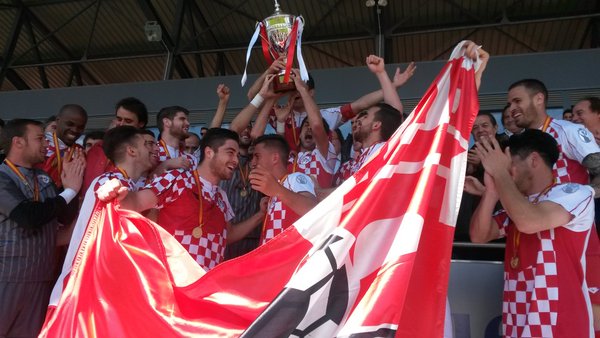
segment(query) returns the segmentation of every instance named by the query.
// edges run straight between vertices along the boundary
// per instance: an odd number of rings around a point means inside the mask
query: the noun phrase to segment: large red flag
[[[216,336],[270,337],[306,336],[325,337],[439,337],[443,334],[446,296],[452,239],[462,191],[469,134],[478,106],[472,61],[456,56],[458,48],[405,123],[365,166],[326,199],[279,236],[245,256],[223,263],[207,273],[202,272],[180,245],[159,226],[132,212],[120,210],[111,204],[97,203],[72,264],[72,268],[56,307],[48,317],[41,336],[47,337]]]

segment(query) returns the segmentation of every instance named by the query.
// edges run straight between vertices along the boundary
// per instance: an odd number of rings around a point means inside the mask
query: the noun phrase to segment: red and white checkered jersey
[[[166,145],[167,149],[166,150],[162,143],[159,140],[158,145],[159,150],[158,154],[159,158],[159,164],[167,160],[172,158],[176,158],[182,156],[186,157],[192,164],[191,169],[196,169],[198,164],[199,159],[193,155],[185,152],[182,147],[176,148]]]
[[[591,133],[582,125],[572,123],[568,121],[552,119],[546,131],[555,138],[558,143],[560,153],[559,158],[553,168],[556,177],[559,183],[564,183],[571,182],[585,184],[589,184],[589,175],[586,168],[581,163],[585,157],[591,154],[600,152],[600,149]]]
[[[117,168],[112,171],[103,173],[104,174],[99,175],[93,188],[94,192],[98,190],[98,188],[108,181],[112,179],[118,179],[123,187],[126,187],[130,191],[139,191],[139,186],[130,178],[126,178]]]
[[[62,185],[61,174],[58,169],[58,159],[56,155],[58,148],[60,152],[61,158],[63,162],[71,155],[73,151],[77,148],[84,149],[78,144],[74,144],[70,147],[65,144],[61,139],[57,138],[58,142],[58,145],[55,145],[53,133],[45,133],[45,137],[48,144],[46,151],[45,161],[41,163],[35,165],[35,167],[44,170],[52,179],[59,188],[63,186]]]
[[[261,245],[278,235],[300,218],[301,215],[297,215],[290,207],[282,203],[280,199],[275,196],[270,199],[266,214],[260,241]],[[307,192],[315,196],[316,196],[313,180],[305,174],[301,173],[292,173],[287,175],[281,184],[287,189],[297,193],[302,192]]]
[[[585,278],[586,265],[585,252],[594,219],[593,189],[589,186],[572,183],[555,185],[544,196],[540,196],[539,201],[551,201],[561,206],[574,216],[566,225],[532,234],[520,233],[516,242],[516,227],[503,209],[493,217],[500,228],[501,235],[507,238],[504,266],[503,325],[504,335],[508,337],[593,337],[592,317],[591,306]],[[517,268],[511,268],[511,259],[516,256],[520,259]],[[537,196],[530,196],[532,203]]]
[[[374,144],[367,148],[362,150],[361,154],[355,159],[352,159],[345,163],[340,167],[339,175],[338,175],[340,179],[335,180],[338,184],[338,185],[349,178],[361,168],[367,160],[381,148],[385,142],[380,142]]]
[[[220,187],[200,177],[202,193],[202,216],[201,235],[193,230],[200,226],[199,221],[200,201],[198,197],[198,188],[194,178],[193,171],[186,171],[180,169],[168,171],[154,179],[146,188],[152,190],[158,198],[157,208],[159,208],[158,223],[175,237],[188,251],[197,262],[207,271],[223,261],[227,235],[227,224],[234,216],[233,210],[225,193]]]
[[[307,112],[301,112],[293,111],[286,120],[285,125],[285,131],[283,135],[292,150],[298,150],[298,143],[300,132],[301,123],[307,116]],[[342,106],[320,109],[320,113],[327,123],[330,130],[337,128],[342,120],[343,116],[347,116],[352,115],[352,109],[349,103]],[[277,118],[274,110],[271,110],[269,117],[269,124],[276,129]],[[293,125],[295,128],[295,132],[292,127]]]
[[[329,141],[328,148],[328,153],[324,157],[316,146],[312,151],[299,152],[296,158],[292,156],[290,157],[288,165],[288,172],[301,172],[315,178],[321,188],[328,188],[332,186],[335,169],[338,165],[339,159],[335,151],[333,144]]]

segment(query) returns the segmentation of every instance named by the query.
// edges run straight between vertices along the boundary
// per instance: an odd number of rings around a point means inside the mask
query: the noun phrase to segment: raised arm
[[[314,137],[316,144],[318,150],[324,158],[328,158],[329,146],[329,139],[325,129],[320,111],[306,84],[303,82],[297,69],[293,69],[293,78],[296,88],[296,89],[302,98],[307,115],[309,125],[312,131],[312,136]]]
[[[368,108],[382,101],[396,107],[401,112],[403,112],[403,108],[401,102],[398,104],[392,94],[385,96],[383,94],[388,94],[389,90],[384,91],[382,86],[382,89],[369,93],[363,96],[351,103],[352,111],[355,112],[359,112]],[[399,67],[396,70],[392,84],[396,89],[405,84],[414,74],[416,67],[412,61],[403,73]],[[383,78],[378,77],[380,84]]]
[[[274,75],[278,73],[282,70],[286,68],[285,61],[285,56],[281,56],[273,62],[265,72],[260,75],[250,88],[247,94],[248,100],[252,100],[255,96],[260,90],[262,86],[267,75]]]
[[[260,92],[255,95],[251,102],[238,113],[230,125],[230,129],[240,134],[248,125],[251,122],[253,115],[257,113],[262,107],[266,106],[274,94],[269,88],[272,82],[276,75],[268,75],[263,82]]]
[[[219,84],[216,91],[219,98],[217,109],[213,118],[210,124],[209,128],[217,128],[221,127],[229,99],[230,95],[230,90],[227,86],[223,84]]]

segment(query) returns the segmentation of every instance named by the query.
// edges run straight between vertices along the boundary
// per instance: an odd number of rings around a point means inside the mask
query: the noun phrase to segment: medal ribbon
[[[165,151],[166,154],[168,158],[172,158],[168,149],[168,147],[164,141],[164,140],[161,139],[159,142],[161,146],[162,146]]]
[[[33,194],[33,199],[35,202],[39,201],[40,194],[39,185],[36,177],[34,173],[34,187],[32,190],[31,186],[26,178],[10,160],[6,159],[4,161],[11,170],[15,173],[24,184]]]
[[[542,127],[542,131],[545,132],[546,132],[547,128],[548,128],[550,123],[551,123],[552,119],[550,116],[547,116]]]
[[[263,221],[262,229],[261,233],[261,237],[264,241],[265,238],[266,232],[266,227],[269,213],[268,212],[269,207],[272,201],[272,198],[274,197],[270,196],[267,204],[267,208],[264,220]],[[284,183],[286,179],[289,174],[286,174],[283,178],[279,180],[279,183],[282,184]]]
[[[57,166],[59,177],[61,176],[62,172],[62,158],[60,146],[57,136],[55,131],[52,136],[53,136],[53,140],[54,144],[56,157],[57,161]],[[68,147],[65,151],[66,157],[65,155],[65,160],[69,161],[71,158],[73,154],[74,148],[72,147]]]
[[[242,166],[242,165],[239,166],[240,178],[242,183],[242,187],[244,191],[247,187],[249,171],[249,167],[248,162],[247,160],[246,163]],[[242,167],[245,169],[243,171]]]
[[[193,170],[193,175],[197,188],[198,192],[198,196],[200,205],[199,206],[198,227],[201,228],[203,227],[203,195],[202,186],[197,170]]]

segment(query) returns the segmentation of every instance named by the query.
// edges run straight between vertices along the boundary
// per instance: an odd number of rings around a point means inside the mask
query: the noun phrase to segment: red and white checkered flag
[[[452,240],[461,197],[470,129],[479,109],[472,61],[458,56],[460,44],[409,118],[369,162],[330,196],[280,235],[247,255],[224,263],[199,278],[192,259],[176,259],[182,252],[175,241],[168,241],[158,226],[133,213],[98,207],[86,230],[98,239],[81,246],[67,286],[58,306],[46,323],[43,336],[126,336],[130,335],[175,336],[203,335],[210,336],[283,337],[293,336],[338,337],[439,337],[443,335],[445,306]]]

